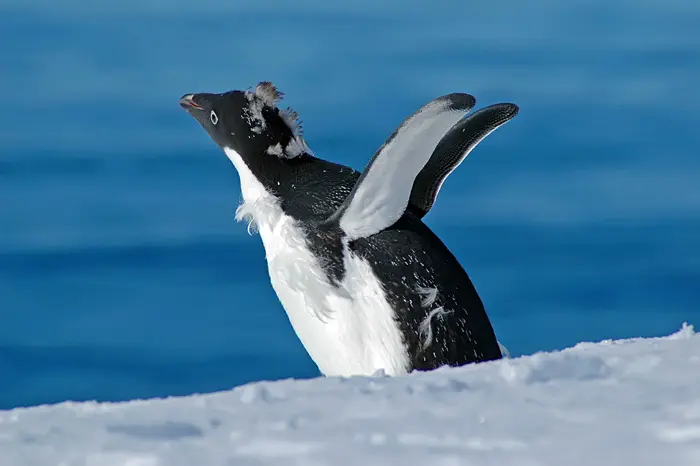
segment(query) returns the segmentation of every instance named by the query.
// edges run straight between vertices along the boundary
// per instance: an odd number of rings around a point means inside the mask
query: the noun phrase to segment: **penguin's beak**
[[[204,108],[195,102],[194,98],[194,94],[188,94],[183,96],[180,100],[180,104],[184,109],[188,111],[193,110],[204,110]]]

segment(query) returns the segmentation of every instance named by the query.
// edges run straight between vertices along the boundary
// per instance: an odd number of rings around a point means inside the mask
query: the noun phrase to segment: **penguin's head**
[[[268,160],[292,159],[305,155],[313,155],[304,141],[296,112],[291,109],[280,110],[276,105],[283,95],[271,82],[261,82],[252,90],[234,90],[220,94],[208,93],[186,94],[180,100],[180,105],[204,128],[215,143],[226,152],[235,151],[248,165],[264,163],[265,158],[275,158]]]

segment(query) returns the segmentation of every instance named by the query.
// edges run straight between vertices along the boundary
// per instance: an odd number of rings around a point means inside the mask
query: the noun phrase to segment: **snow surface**
[[[248,384],[223,393],[121,403],[73,403],[0,411],[0,465],[34,466],[97,466],[338,465],[399,465],[600,466],[700,466],[700,337],[686,324],[677,334],[662,338],[583,343],[563,351],[397,377],[322,378],[304,381],[289,380]]]

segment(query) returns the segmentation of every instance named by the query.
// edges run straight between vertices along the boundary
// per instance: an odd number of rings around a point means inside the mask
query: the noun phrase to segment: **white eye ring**
[[[218,121],[218,117],[216,113],[212,110],[210,114],[210,118],[211,122],[213,125],[217,125]]]

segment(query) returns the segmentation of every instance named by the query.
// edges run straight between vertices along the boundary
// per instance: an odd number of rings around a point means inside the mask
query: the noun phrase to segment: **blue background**
[[[466,2],[454,1],[265,2],[120,0],[2,0],[0,8],[0,408],[68,400],[119,400],[221,390],[253,380],[317,376],[317,370],[296,338],[270,286],[261,241],[232,219],[241,195],[234,167],[177,103],[183,93],[247,88],[262,80],[275,81],[304,121],[308,143],[318,155],[360,169],[403,118],[437,95],[460,91],[475,94],[478,107],[501,101],[515,101],[522,109],[516,119],[487,138],[448,180],[426,221],[453,250],[474,280],[501,341],[516,355],[567,347],[581,341],[669,334],[687,322],[700,323],[700,160],[699,153],[700,1],[603,0]]]

